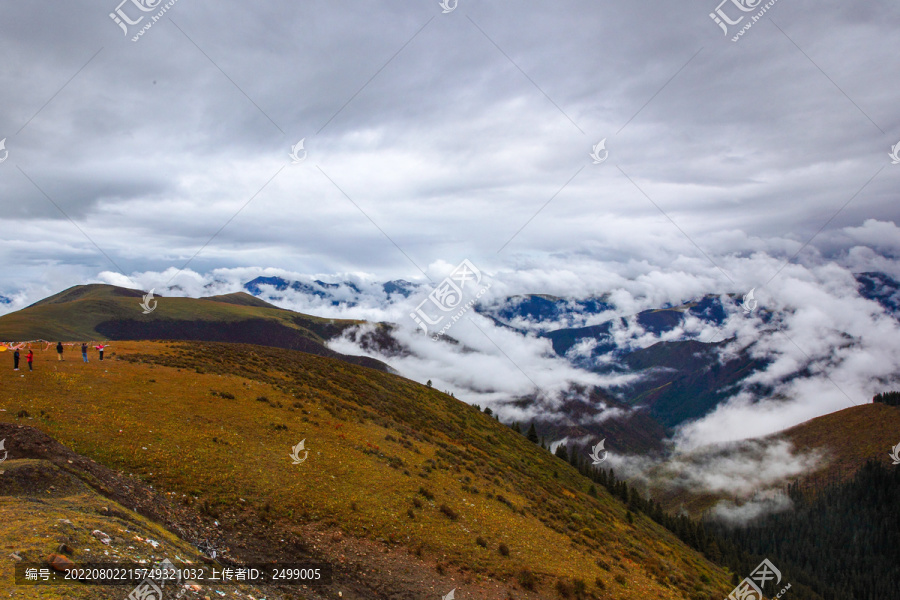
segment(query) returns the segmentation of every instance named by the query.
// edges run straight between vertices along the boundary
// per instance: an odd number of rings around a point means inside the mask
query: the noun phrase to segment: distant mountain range
[[[892,313],[896,316],[900,310],[900,282],[883,273],[872,272],[858,274],[856,278],[859,284],[859,291],[862,296],[868,299],[877,301],[888,311]]]
[[[659,336],[674,332],[690,318],[711,326],[719,326],[744,302],[742,296],[710,294],[679,306],[665,306],[626,317],[617,317],[610,299],[602,294],[580,300],[531,293],[476,307],[476,311],[503,327],[549,339],[554,352],[579,368],[605,374],[639,374],[638,380],[630,385],[592,392],[593,409],[580,402],[569,405],[567,422],[548,421],[537,423],[540,433],[550,438],[609,438],[615,451],[636,452],[658,449],[662,438],[672,428],[703,417],[727,400],[748,376],[766,368],[768,362],[751,356],[752,346],[721,362],[718,351],[730,340],[677,337],[645,347],[621,346],[616,340],[615,332],[632,329]],[[290,290],[334,305],[356,306],[363,295],[372,293],[351,282],[291,281],[277,277],[260,277],[243,286],[249,293],[278,302],[277,292]],[[900,314],[900,282],[885,273],[867,272],[856,275],[860,296],[877,302],[896,317]],[[384,360],[412,353],[392,334],[394,325],[384,324],[375,331],[358,336],[359,349],[384,356]],[[599,413],[603,407],[641,408],[626,418],[639,420],[641,427],[623,426],[621,417],[583,426],[570,423],[591,423],[583,411]],[[375,288],[387,301],[408,298],[414,293],[427,291],[428,286],[402,281],[390,281]],[[765,325],[775,316],[761,307],[755,314]],[[583,325],[606,314],[609,318],[595,325]],[[529,398],[517,398],[509,402],[527,405]],[[772,390],[753,388],[760,398]],[[449,337],[444,340],[452,345],[456,341]],[[639,428],[644,434],[632,435]]]
[[[258,277],[246,283],[243,288],[249,293],[258,297],[265,296],[271,301],[278,301],[284,298],[271,292],[284,292],[288,290],[314,298],[329,300],[331,305],[336,306],[343,304],[350,307],[357,306],[360,298],[364,293],[357,284],[350,282],[328,283],[320,280],[304,281],[290,281],[280,277]],[[385,300],[390,300],[391,296],[396,295],[406,298],[416,291],[421,285],[401,280],[385,282],[379,286]]]

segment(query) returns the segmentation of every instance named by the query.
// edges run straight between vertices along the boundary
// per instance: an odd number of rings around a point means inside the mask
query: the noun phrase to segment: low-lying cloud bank
[[[767,515],[793,510],[793,503],[788,496],[779,490],[774,490],[755,495],[748,501],[742,504],[737,504],[731,501],[723,500],[716,504],[707,516],[712,519],[734,527],[744,526]]]
[[[730,443],[716,443],[688,451],[676,448],[668,458],[610,455],[609,466],[614,469],[618,477],[628,479],[634,486],[654,492],[677,493],[686,492],[694,496],[706,494],[727,497],[714,505],[704,516],[730,525],[740,526],[766,515],[792,509],[792,503],[785,493],[786,484],[814,472],[828,464],[823,449],[800,450],[787,440],[771,437]]]
[[[744,351],[769,365],[752,375],[710,414],[679,429],[676,439],[679,450],[767,435],[823,414],[869,401],[872,395],[897,384],[900,371],[900,323],[877,302],[860,296],[854,273],[880,271],[900,278],[900,229],[893,223],[870,220],[859,226],[824,233],[813,247],[793,240],[746,238],[719,241],[722,254],[711,254],[715,266],[703,257],[680,255],[657,265],[647,257],[608,262],[587,255],[549,256],[511,269],[482,270],[481,287],[490,286],[479,301],[482,306],[495,306],[516,295],[539,293],[572,300],[603,296],[610,310],[589,316],[567,315],[557,325],[589,325],[655,308],[680,305],[714,293],[722,296],[727,316],[719,323],[689,315],[676,329],[657,335],[634,323],[612,329],[619,348],[642,348],[667,339],[726,340],[720,360]],[[633,374],[600,374],[581,369],[554,353],[548,340],[537,335],[549,324],[518,320],[516,331],[469,309],[438,342],[423,334],[410,315],[457,265],[440,260],[427,268],[428,276],[413,281],[409,297],[384,291],[384,279],[368,273],[302,274],[274,268],[229,268],[202,273],[172,270],[131,274],[101,273],[94,281],[158,291],[164,295],[205,296],[237,291],[256,277],[279,277],[291,281],[353,284],[331,289],[328,297],[260,285],[259,296],[280,306],[326,317],[394,323],[392,335],[408,352],[393,354],[359,346],[359,335],[332,341],[334,350],[380,357],[403,375],[454,393],[459,399],[494,408],[504,420],[524,421],[553,414],[564,401],[593,386],[620,387],[633,379]],[[3,310],[13,310],[56,291],[37,286],[17,292]],[[757,310],[747,315],[735,301],[754,288]],[[507,404],[512,399],[534,396],[537,401],[525,407]],[[758,389],[769,390],[763,399],[755,396]],[[590,342],[573,350],[585,354]]]

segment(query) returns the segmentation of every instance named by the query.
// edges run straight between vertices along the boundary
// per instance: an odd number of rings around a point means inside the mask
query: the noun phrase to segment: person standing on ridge
[[[34,356],[33,352],[30,348],[29,351],[27,355],[26,356],[26,360],[28,364],[29,370],[29,371],[33,371],[33,360]]]
[[[58,361],[63,361],[63,345],[61,341],[57,343],[56,349],[58,356]]]
[[[14,351],[13,355],[14,361],[14,370],[17,371],[19,370],[19,366],[20,354],[18,349],[17,347]]]
[[[89,362],[87,357],[88,347],[86,343],[82,343],[81,348],[82,356],[85,363]]]

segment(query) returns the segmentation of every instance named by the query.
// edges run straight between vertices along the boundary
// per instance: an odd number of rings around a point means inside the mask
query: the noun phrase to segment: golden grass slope
[[[68,447],[111,468],[137,474],[159,490],[185,496],[185,502],[220,521],[223,527],[239,530],[250,512],[271,524],[273,531],[294,529],[310,523],[342,530],[346,535],[399,547],[443,572],[458,573],[460,589],[498,580],[523,594],[557,597],[556,582],[598,598],[633,599],[707,599],[724,597],[731,588],[728,573],[710,563],[642,514],[629,526],[625,507],[600,488],[596,499],[587,493],[589,482],[568,465],[477,410],[446,395],[397,376],[299,352],[245,345],[119,342],[109,362],[56,361],[54,352],[39,353],[34,373],[0,372],[0,421],[27,423],[46,432]],[[303,439],[309,455],[301,465],[292,464],[290,449]],[[31,417],[16,418],[24,409]]]
[[[900,443],[900,407],[872,403],[849,408],[816,418],[789,429],[775,437],[789,440],[798,450],[824,449],[827,461],[820,470],[807,475],[815,481],[842,481],[850,479],[870,458],[891,464],[889,454],[894,446]]]

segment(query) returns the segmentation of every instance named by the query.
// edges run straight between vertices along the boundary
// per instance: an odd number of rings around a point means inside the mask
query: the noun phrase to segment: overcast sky
[[[611,262],[701,260],[724,282],[743,282],[747,274],[717,272],[720,257],[762,251],[789,258],[825,226],[807,250],[835,257],[861,243],[894,257],[900,168],[887,156],[900,139],[900,56],[895,49],[900,7],[888,1],[823,6],[806,0],[779,0],[735,43],[730,38],[764,6],[745,13],[729,0],[720,10],[732,20],[745,16],[726,36],[711,17],[717,0],[680,3],[568,0],[549,3],[463,0],[448,14],[436,1],[176,2],[135,42],[131,38],[166,5],[155,0],[127,0],[119,9],[130,20],[144,19],[125,34],[110,16],[118,0],[103,3],[4,3],[0,8],[0,134],[9,156],[0,166],[1,292],[8,295],[31,286],[50,292],[97,278],[101,270],[126,275],[188,266],[204,274],[216,268],[272,267],[307,273],[365,272],[380,278],[421,278],[439,260],[453,265],[467,257],[487,271],[520,268],[574,256]],[[845,233],[868,222],[882,237],[851,241]],[[588,154],[604,138],[609,159],[596,165]],[[303,138],[302,162],[294,165],[289,153]]]

